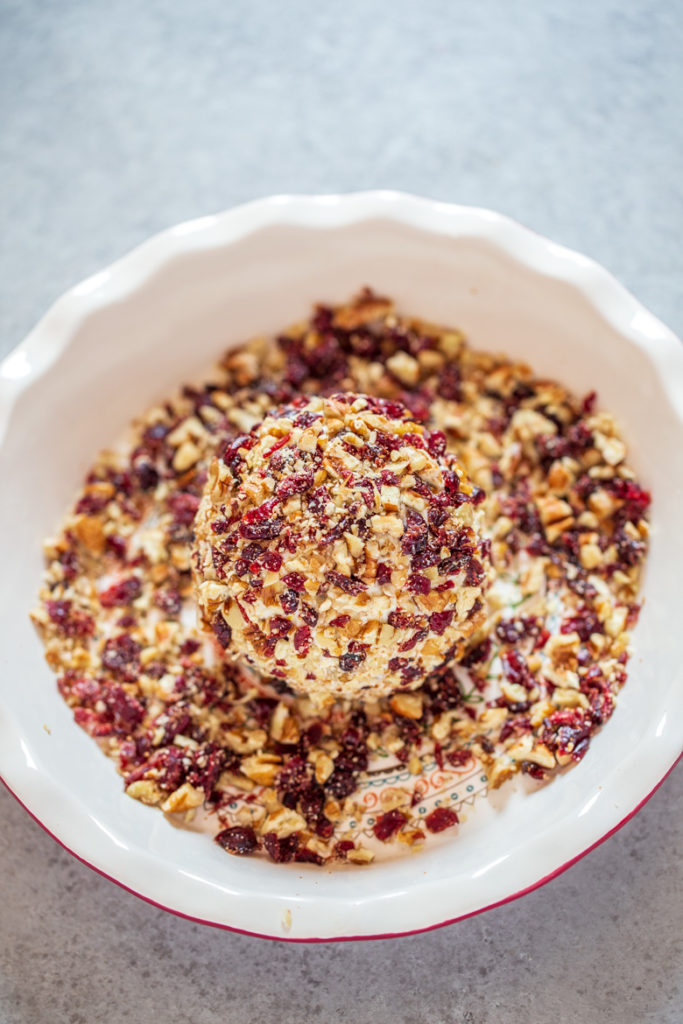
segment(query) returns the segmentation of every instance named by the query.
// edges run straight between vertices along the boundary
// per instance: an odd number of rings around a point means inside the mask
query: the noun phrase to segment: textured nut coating
[[[469,482],[454,457],[446,453],[445,435],[416,423],[402,405],[364,396],[346,394],[300,401],[271,414],[249,434],[236,438],[212,464],[197,516],[194,567],[200,615],[229,657],[243,657],[266,676],[282,678],[292,689],[322,703],[338,698],[374,698],[419,685],[425,675],[449,658],[457,657],[485,616],[483,597],[490,569],[488,551],[478,535],[478,505],[484,494]]]

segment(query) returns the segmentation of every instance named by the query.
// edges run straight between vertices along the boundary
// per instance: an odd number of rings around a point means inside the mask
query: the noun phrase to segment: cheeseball
[[[229,657],[245,659],[265,676],[280,678],[297,694],[308,695],[319,705],[343,698],[373,699],[419,686],[429,672],[463,652],[466,641],[485,619],[484,597],[490,574],[488,546],[479,535],[479,508],[484,493],[469,482],[454,456],[447,453],[444,434],[422,427],[401,404],[351,393],[302,399],[269,414],[250,434],[235,438],[212,464],[195,523],[194,571],[201,621]]]

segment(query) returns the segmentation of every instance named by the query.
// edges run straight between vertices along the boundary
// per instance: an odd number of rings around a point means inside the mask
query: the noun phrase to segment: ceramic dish
[[[45,829],[80,859],[145,899],[192,919],[260,935],[294,940],[386,936],[423,930],[467,916],[513,898],[546,881],[609,835],[640,807],[675,763],[682,747],[679,568],[683,561],[680,514],[683,479],[683,350],[675,337],[599,266],[494,213],[390,193],[370,193],[347,196],[273,197],[166,231],[64,296],[0,367],[0,454],[3,572],[0,578],[0,770],[8,787]],[[592,743],[589,757],[551,784],[529,795],[510,788],[473,806],[457,835],[421,853],[360,869],[334,870],[229,857],[205,836],[173,827],[164,816],[128,798],[112,765],[74,722],[55,685],[29,618],[42,568],[41,539],[56,527],[95,452],[118,436],[132,417],[206,367],[229,345],[304,317],[313,301],[342,302],[364,283],[393,296],[402,311],[464,328],[473,346],[507,352],[582,394],[596,387],[602,404],[616,414],[630,447],[630,462],[652,495],[652,545],[644,581],[645,606],[635,633],[635,651],[615,715]]]

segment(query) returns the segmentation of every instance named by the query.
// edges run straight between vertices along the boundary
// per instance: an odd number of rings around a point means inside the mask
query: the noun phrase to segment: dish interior
[[[40,798],[42,822],[59,837],[67,820],[89,819],[78,854],[139,892],[193,916],[263,933],[282,934],[282,910],[293,910],[292,937],[405,931],[471,912],[531,885],[582,851],[633,809],[612,799],[609,781],[627,772],[645,796],[662,774],[648,764],[647,743],[661,735],[676,680],[665,666],[677,665],[678,635],[671,625],[683,549],[679,527],[683,456],[679,420],[653,364],[628,335],[637,322],[617,331],[574,285],[537,273],[483,238],[437,235],[388,220],[370,220],[331,230],[280,225],[262,229],[232,245],[203,248],[197,239],[128,294],[124,274],[102,275],[73,299],[86,311],[67,348],[28,356],[47,371],[17,396],[0,455],[3,494],[0,523],[9,561],[0,577],[2,731],[10,743],[22,745],[24,765]],[[614,411],[629,447],[629,461],[653,496],[651,549],[644,580],[644,606],[636,632],[628,680],[609,725],[593,740],[590,757],[530,797],[508,786],[489,801],[480,801],[457,836],[415,856],[386,862],[367,870],[324,872],[299,864],[284,868],[261,860],[229,858],[202,835],[179,829],[124,795],[121,781],[91,739],[72,723],[28,618],[42,566],[41,541],[55,527],[95,453],[121,433],[130,419],[184,381],[197,379],[225,348],[307,316],[312,301],[339,302],[365,284],[394,297],[401,311],[461,327],[474,347],[505,352],[581,394],[597,389],[599,405]],[[419,884],[426,897],[409,906],[385,899],[380,929],[368,902],[402,893]],[[142,864],[154,877],[140,884]],[[5,777],[13,789],[21,785],[9,771]]]

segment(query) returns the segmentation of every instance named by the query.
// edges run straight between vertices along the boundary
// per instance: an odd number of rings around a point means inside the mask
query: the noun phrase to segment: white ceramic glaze
[[[677,759],[683,746],[680,571],[683,555],[680,521],[683,478],[683,350],[675,337],[600,267],[497,214],[388,192],[338,196],[269,198],[166,231],[65,295],[0,367],[0,532],[4,565],[0,580],[0,770],[8,786],[45,828],[81,859],[140,895],[178,913],[211,923],[277,938],[299,939],[387,935],[434,927],[513,897],[553,875],[609,834],[645,800]],[[532,795],[514,792],[478,804],[456,835],[421,853],[360,869],[329,871],[228,856],[204,836],[172,827],[163,815],[126,797],[112,765],[70,718],[28,619],[41,572],[41,539],[55,528],[96,450],[118,436],[132,416],[208,366],[226,347],[256,333],[270,332],[306,315],[313,300],[342,301],[364,284],[393,296],[404,311],[463,327],[474,346],[508,352],[582,393],[597,387],[601,404],[616,412],[630,446],[630,460],[653,494],[652,545],[645,581],[646,604],[635,634],[635,652],[617,710],[580,765]]]

